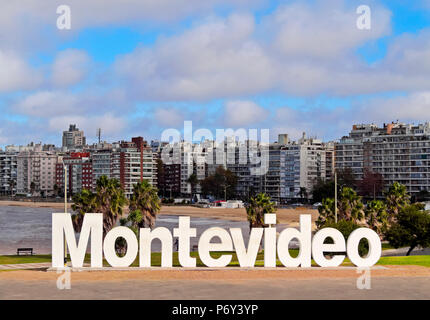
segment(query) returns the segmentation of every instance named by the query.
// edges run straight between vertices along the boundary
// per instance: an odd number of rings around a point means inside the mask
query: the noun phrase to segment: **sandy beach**
[[[171,215],[175,215],[205,218],[213,218],[234,221],[246,221],[246,212],[244,208],[237,209],[221,208],[201,208],[190,206],[163,206],[159,214]],[[279,224],[288,224],[289,226],[296,227],[299,225],[299,218],[301,214],[311,214],[313,223],[315,222],[318,217],[318,212],[316,209],[298,208],[293,209],[278,209],[276,213]],[[35,208],[41,208],[64,209],[64,203],[44,202],[22,201],[4,201],[0,201],[0,206],[17,206]]]
[[[311,270],[289,269],[266,270],[259,268],[248,270],[186,270],[182,269],[170,270],[155,270],[80,272],[71,272],[70,277],[70,290],[58,290],[57,285],[64,273],[25,270],[25,271],[0,272],[0,282],[2,286],[0,293],[0,300],[6,299],[130,299],[158,300],[163,299],[199,300],[212,299],[232,300],[299,299],[331,299],[335,300],[358,299],[430,299],[430,268],[414,266],[386,266],[371,270],[371,288],[364,290],[359,287],[361,273],[357,273],[356,268],[340,269],[328,269],[316,268]]]

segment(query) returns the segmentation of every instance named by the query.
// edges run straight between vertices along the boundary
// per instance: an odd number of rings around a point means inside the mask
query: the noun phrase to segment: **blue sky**
[[[304,131],[325,141],[337,139],[347,134],[353,123],[370,122],[380,124],[397,120],[414,123],[429,121],[430,93],[430,1],[373,0],[365,2],[342,0],[316,1],[212,0],[205,2],[195,0],[125,1],[120,3],[108,0],[101,7],[98,2],[70,0],[72,30],[58,30],[56,26],[58,0],[43,1],[29,0],[20,3],[0,6],[0,67],[0,146],[38,142],[61,144],[61,132],[72,123],[85,130],[89,143],[96,140],[95,130],[101,126],[104,139],[110,141],[130,138],[139,134],[149,140],[159,139],[164,129],[173,128],[181,129],[185,120],[193,121],[194,126],[214,130],[218,128],[269,128],[273,140],[280,133],[287,133],[295,139]],[[363,3],[371,9],[371,30],[358,30],[356,8]]]

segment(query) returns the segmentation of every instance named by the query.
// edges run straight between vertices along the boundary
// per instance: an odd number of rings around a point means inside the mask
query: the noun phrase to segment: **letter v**
[[[239,228],[230,228],[230,232],[232,236],[233,243],[235,248],[239,263],[241,267],[254,267],[263,234],[263,228],[252,228],[251,231],[248,243],[248,249],[245,248],[244,239],[243,240],[242,230]]]

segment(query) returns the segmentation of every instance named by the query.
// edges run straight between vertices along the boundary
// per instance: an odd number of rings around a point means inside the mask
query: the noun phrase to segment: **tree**
[[[271,213],[275,212],[274,203],[270,201],[270,197],[264,193],[260,193],[255,197],[251,197],[249,203],[246,208],[248,223],[249,221],[250,230],[255,227],[264,227],[264,213]]]
[[[123,214],[124,207],[127,203],[127,199],[125,196],[124,191],[120,183],[117,179],[110,179],[105,176],[101,176],[96,182],[96,190],[95,194],[90,191],[85,189],[74,195],[74,203],[71,208],[75,210],[77,215],[74,219],[79,231],[83,221],[83,217],[86,212],[99,212],[103,214],[103,237],[115,226],[118,220]]]
[[[13,193],[15,185],[16,185],[16,181],[13,179],[9,179],[9,183],[10,193],[13,197],[14,195],[14,193]]]
[[[418,202],[429,201],[430,199],[430,194],[428,190],[421,190],[416,194],[415,198],[413,202]]]
[[[33,180],[30,184],[30,191],[31,195],[34,195],[34,193],[37,187],[36,188],[36,184]]]
[[[381,194],[384,186],[384,182],[383,177],[380,173],[375,173],[367,169],[365,169],[364,174],[362,180],[358,181],[357,185],[359,192],[360,196],[371,197],[376,198],[376,195]]]
[[[129,206],[130,210],[130,214],[137,215],[137,211],[142,217],[137,223],[138,228],[148,227],[152,229],[155,224],[156,216],[159,212],[161,207],[161,203],[158,194],[158,190],[154,187],[147,181],[143,179],[143,181],[133,186],[133,193],[131,197]]]
[[[324,200],[322,199],[330,198],[334,198],[335,194],[335,184],[333,180],[325,181],[321,179],[318,179],[314,185],[313,189],[312,190],[312,200],[315,202],[321,202]]]
[[[80,192],[75,194],[72,199],[73,203],[71,207],[75,212],[72,216],[72,220],[74,228],[77,232],[81,232],[82,225],[84,216],[87,213],[98,212],[98,206],[96,194],[87,189],[84,189]]]
[[[199,181],[197,177],[196,173],[193,173],[188,177],[187,182],[188,183],[189,183],[191,187],[191,198],[193,199],[196,191],[196,187],[199,183]]]
[[[388,220],[388,212],[387,214],[386,206],[384,202],[380,200],[374,200],[367,203],[365,211],[366,222],[368,226],[380,235],[384,232],[387,226]]]
[[[125,218],[121,218],[120,221],[120,225],[123,226],[130,228],[135,234],[138,237],[140,226],[143,223],[144,217],[141,211],[139,210],[135,210],[130,212],[128,216]],[[116,240],[115,245],[115,249],[117,253],[121,256],[124,256],[127,250],[127,243],[125,239],[121,237],[120,237]]]
[[[361,199],[353,189],[346,187],[343,188],[338,200],[337,207],[337,217],[338,221],[342,220],[349,221],[353,221],[354,223],[358,223],[363,222],[364,218],[364,206]],[[318,227],[322,226],[328,223],[335,223],[335,202],[333,198],[327,198],[323,200],[322,205],[318,208],[319,212],[319,216],[316,223]]]
[[[200,182],[202,189],[202,193],[205,195],[212,195],[218,198],[225,198],[230,199],[235,197],[235,193],[237,182],[237,176],[229,170],[224,169],[222,166],[218,166],[214,174],[207,177]]]
[[[412,204],[401,208],[397,216],[396,222],[392,224],[386,233],[385,237],[393,247],[398,248],[404,246],[409,246],[409,249],[406,255],[410,255],[410,254],[414,248],[419,247],[425,248],[430,246],[430,214],[426,211],[422,210],[422,205],[418,204]]]
[[[336,223],[332,222],[327,223],[320,227],[318,228],[320,229],[324,227],[325,228],[333,228],[339,230],[342,234],[345,239],[348,239],[351,233],[356,229],[360,227],[361,226],[356,223],[352,221],[340,220]],[[363,256],[368,252],[368,243],[364,240],[362,239],[359,244],[358,249],[360,255]],[[333,243],[333,240],[330,238],[323,243]]]
[[[404,207],[410,204],[410,197],[405,186],[395,181],[389,188],[386,194],[386,202],[388,217],[388,223],[390,224],[394,223],[397,218],[399,211]]]
[[[338,185],[343,186],[341,187],[355,188],[356,186],[356,182],[354,174],[351,168],[347,167],[346,168],[338,169],[336,170],[337,174]]]
[[[318,207],[319,215],[315,225],[319,228],[320,228],[329,223],[335,223],[335,202],[333,198],[326,198],[322,200],[322,205]]]
[[[342,220],[358,222],[362,221],[364,218],[364,206],[361,199],[353,189],[345,186],[342,190],[338,204],[338,220]]]
[[[301,199],[303,203],[306,198],[307,201],[308,197],[308,193],[306,188],[304,187],[300,187],[300,191],[299,191],[298,195]]]

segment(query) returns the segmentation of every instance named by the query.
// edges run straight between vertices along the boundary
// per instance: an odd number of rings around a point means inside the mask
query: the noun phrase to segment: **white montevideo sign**
[[[377,263],[381,255],[381,242],[377,233],[368,228],[358,228],[351,233],[346,242],[341,232],[333,228],[326,228],[319,230],[312,238],[311,223],[311,215],[300,215],[300,229],[290,228],[284,229],[277,238],[276,227],[276,214],[264,214],[265,224],[271,226],[266,228],[254,228],[250,231],[248,246],[245,245],[241,228],[234,228],[226,229],[215,227],[205,230],[200,237],[198,244],[198,253],[201,260],[207,267],[226,267],[231,261],[233,255],[226,253],[215,259],[211,256],[210,251],[235,252],[241,267],[254,267],[261,241],[264,246],[264,267],[276,267],[277,256],[285,267],[311,267],[311,258],[321,267],[335,267],[341,265],[346,255],[339,254],[329,258],[324,254],[346,252],[351,262],[358,267],[370,267]],[[173,235],[166,227],[159,227],[152,230],[145,228],[140,228],[139,241],[131,229],[121,226],[116,227],[109,231],[103,242],[103,215],[99,213],[89,213],[85,214],[79,240],[77,244],[70,213],[52,213],[52,268],[64,268],[64,237],[65,237],[70,255],[72,267],[79,268],[83,267],[84,260],[88,242],[91,235],[91,268],[101,268],[103,264],[103,253],[107,262],[113,267],[129,267],[135,260],[139,253],[139,267],[151,267],[151,242],[155,239],[161,240],[161,267],[172,267],[173,245],[173,237],[178,237],[178,258],[182,267],[196,267],[196,258],[190,256],[190,239],[196,236],[196,229],[190,227],[190,217],[179,216],[178,227],[173,229]],[[122,258],[117,255],[115,249],[115,242],[120,236],[127,241],[127,252]],[[289,244],[292,239],[297,239],[300,244],[300,249],[297,257],[292,257],[288,251]],[[367,239],[369,246],[369,251],[366,257],[361,257],[358,251],[358,247],[361,239]],[[219,238],[218,243],[211,243],[212,238]],[[327,238],[331,238],[333,243],[324,243]]]

